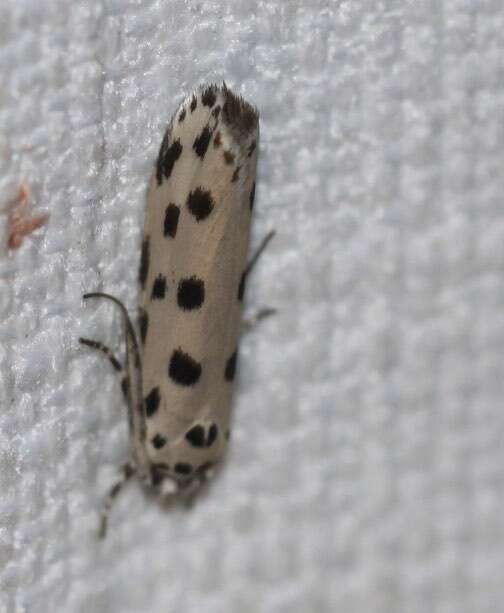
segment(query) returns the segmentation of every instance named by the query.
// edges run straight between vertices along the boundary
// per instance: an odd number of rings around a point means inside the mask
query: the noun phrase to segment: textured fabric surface
[[[135,612],[284,613],[496,613],[504,600],[504,521],[501,507],[504,482],[504,271],[504,146],[503,110],[504,6],[500,0],[384,1],[294,0],[120,1],[6,0],[0,4],[0,232],[7,233],[8,204],[23,180],[30,184],[33,212],[49,212],[50,219],[14,252],[1,251],[0,268],[0,612],[131,613]],[[82,305],[83,291],[107,289],[134,310],[145,190],[167,120],[184,95],[200,83],[223,79],[261,109],[261,146],[253,245],[273,226],[279,233],[255,272],[248,291],[248,308],[272,304],[280,312],[243,340],[231,452],[219,478],[191,510],[164,511],[133,482],[116,502],[105,542],[96,541],[98,515],[105,493],[128,455],[127,425],[118,382],[104,359],[77,346],[83,332],[120,350],[120,320],[110,305]]]

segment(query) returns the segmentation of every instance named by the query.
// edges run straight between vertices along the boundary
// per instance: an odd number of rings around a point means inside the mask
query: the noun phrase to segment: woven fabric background
[[[161,613],[356,613],[496,613],[504,600],[504,406],[504,6],[501,0],[223,0],[88,0],[4,0],[0,6],[0,241],[0,613]],[[82,304],[81,293],[102,288],[121,298],[134,313],[141,227],[147,183],[166,124],[182,97],[202,82],[223,80],[257,105],[261,113],[261,145],[253,245],[272,227],[279,233],[250,280],[247,308],[271,305],[280,311],[242,342],[231,451],[219,477],[193,509],[166,512],[133,482],[116,502],[105,542],[96,541],[98,515],[104,496],[129,452],[125,411],[116,377],[102,357],[78,347],[77,338],[84,333],[121,350],[119,316],[109,304]],[[5,249],[11,200],[23,181],[30,185],[32,211],[50,213],[49,223],[28,237],[16,252]]]

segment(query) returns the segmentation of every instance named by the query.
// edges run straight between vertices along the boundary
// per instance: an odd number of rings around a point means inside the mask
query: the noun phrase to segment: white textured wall
[[[0,4],[0,229],[6,230],[6,204],[22,179],[31,184],[33,209],[50,212],[49,224],[26,239],[20,250],[0,256],[0,612],[185,613],[496,613],[504,601],[504,522],[502,510],[504,479],[504,145],[504,4],[499,0],[333,0],[118,1],[6,0]],[[109,305],[81,305],[84,290],[107,289],[135,308],[140,229],[146,186],[166,122],[184,94],[201,82],[224,79],[260,107],[262,132],[254,242],[273,226],[279,234],[257,269],[248,291],[248,306],[275,305],[280,312],[243,343],[231,454],[218,481],[191,511],[164,512],[134,484],[125,491],[113,511],[108,540],[96,543],[97,515],[105,493],[128,454],[125,412],[116,379],[101,357],[80,349],[75,339],[84,332],[118,347],[120,335],[117,315]]]

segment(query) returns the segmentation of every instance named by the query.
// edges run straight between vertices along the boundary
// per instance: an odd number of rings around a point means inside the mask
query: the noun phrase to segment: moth
[[[250,225],[254,204],[259,128],[258,112],[253,106],[234,93],[224,84],[203,86],[184,100],[168,124],[148,190],[139,274],[140,294],[137,332],[123,304],[111,295],[99,292],[85,294],[83,299],[104,298],[115,303],[122,312],[126,348],[124,365],[100,342],[82,337],[79,342],[103,353],[122,378],[122,390],[127,404],[132,453],[131,460],[123,467],[121,479],[110,490],[102,516],[100,534],[105,535],[108,513],[113,501],[125,483],[134,475],[161,496],[190,498],[212,474],[224,455],[230,435],[231,402],[237,363],[239,337],[246,325],[241,319],[246,280],[258,258],[274,234],[270,232],[247,264]],[[258,320],[272,313],[273,309],[262,309],[253,319]]]

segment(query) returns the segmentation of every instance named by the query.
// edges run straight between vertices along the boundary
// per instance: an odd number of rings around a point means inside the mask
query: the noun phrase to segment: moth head
[[[214,472],[214,468],[212,464],[208,463],[200,467],[190,474],[184,475],[174,474],[166,464],[158,463],[150,465],[150,473],[144,477],[144,482],[149,488],[154,490],[158,496],[165,500],[169,500],[178,497],[190,497],[199,490],[203,483],[213,476]]]
[[[180,488],[179,482],[172,474],[168,465],[161,463],[154,463],[150,465],[150,469],[148,473],[144,475],[144,483],[149,489],[153,489],[159,495],[164,498],[167,498],[172,496],[178,492]]]

